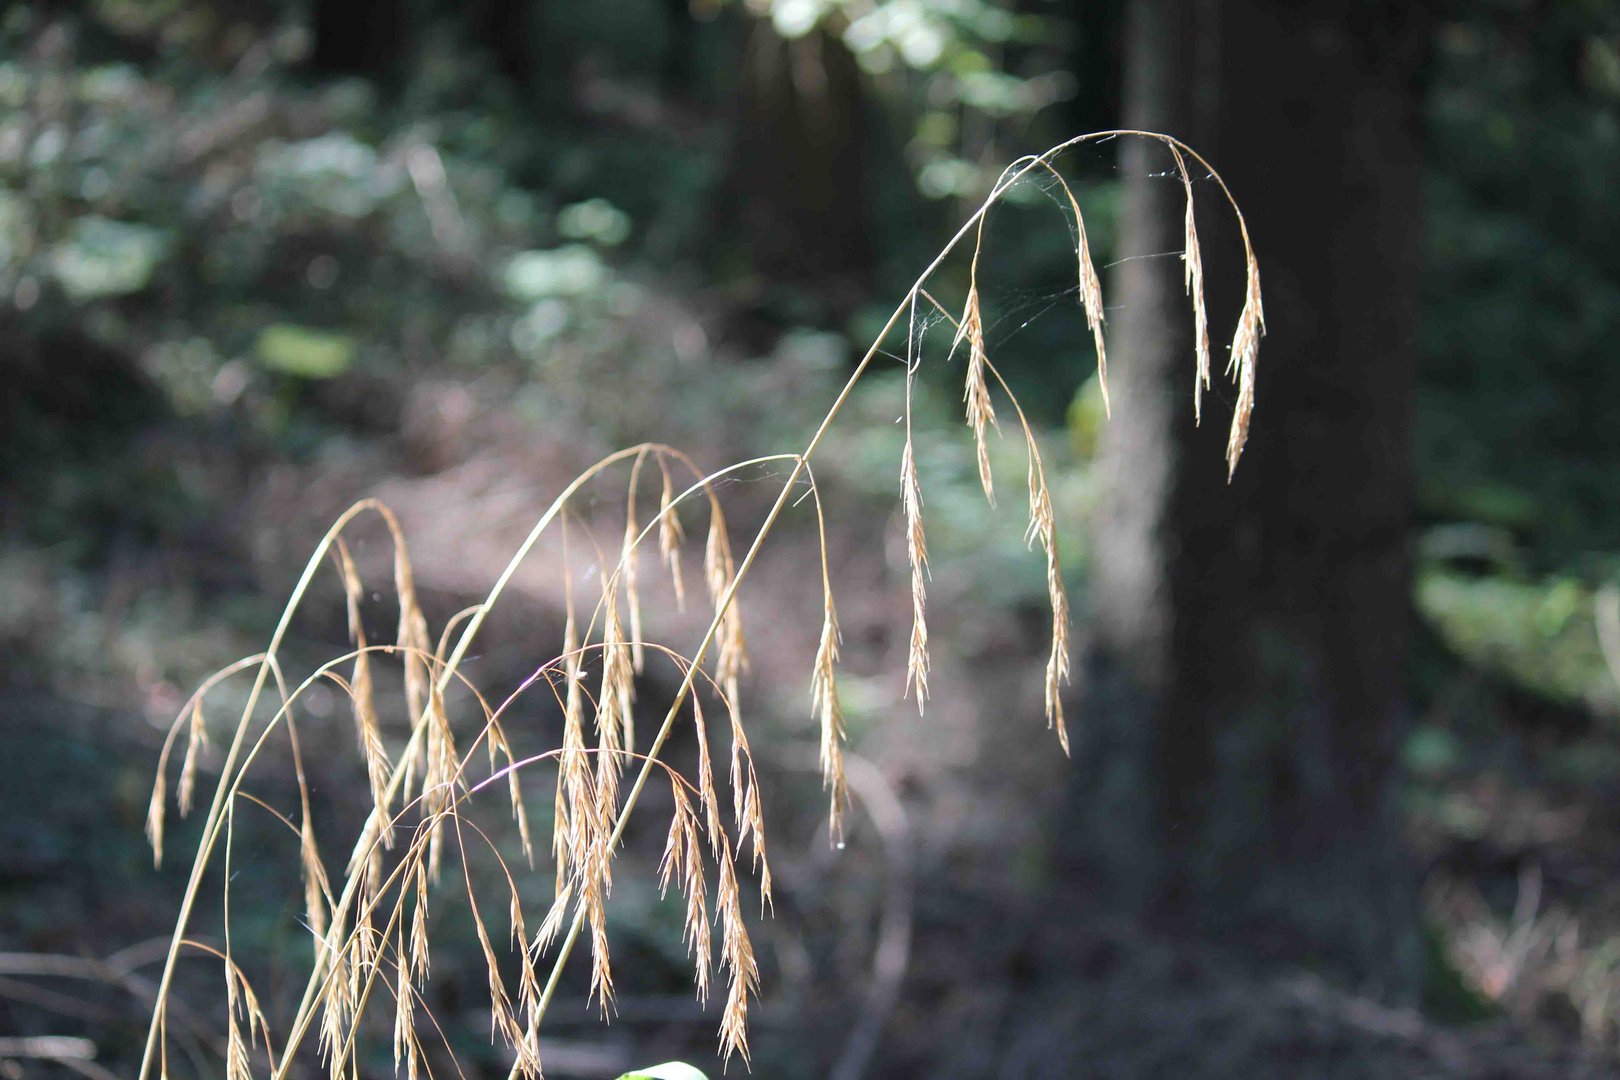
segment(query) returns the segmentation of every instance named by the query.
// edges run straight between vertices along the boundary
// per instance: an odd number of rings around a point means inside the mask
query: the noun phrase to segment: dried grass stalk
[[[626,521],[617,573],[622,579],[629,612],[630,644],[634,671],[637,675],[644,670],[645,656],[638,577],[639,548],[636,506],[636,491],[646,451],[636,457],[629,484],[626,505]],[[626,748],[633,748],[633,740],[626,740]]]

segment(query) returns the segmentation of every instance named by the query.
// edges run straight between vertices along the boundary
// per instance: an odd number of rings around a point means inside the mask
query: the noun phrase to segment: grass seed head
[[[913,616],[906,677],[906,692],[915,691],[919,715],[924,711],[928,690],[929,657],[926,618],[926,578],[928,574],[928,555],[922,520],[922,500],[908,424],[901,468],[902,504],[905,519],[908,560],[910,568],[911,596]]]
[[[963,396],[967,421],[974,434],[980,482],[989,503],[995,505],[992,474],[987,445],[986,428],[998,426],[985,375],[986,356],[978,290],[975,283],[970,289],[952,346],[953,352],[964,339],[969,345]]]
[[[699,696],[695,690],[691,695],[695,730],[699,756],[698,768],[700,808],[704,816],[705,828],[714,857],[718,858],[720,853],[719,845],[723,832],[713,768],[706,727]]]
[[[750,1058],[747,1037],[748,995],[757,989],[759,975],[750,940],[741,911],[739,887],[729,843],[725,843],[719,863],[719,885],[717,897],[722,932],[721,963],[728,976],[728,992],[722,1015],[719,1038],[722,1056],[727,1063],[734,1053],[740,1054],[746,1066]]]
[[[1227,455],[1229,477],[1233,474],[1246,442],[1254,404],[1255,368],[1259,342],[1266,331],[1257,262],[1251,253],[1248,259],[1245,298],[1231,348],[1227,372],[1238,380],[1239,392],[1229,436]]]
[[[1184,188],[1185,198],[1184,225],[1184,286],[1191,299],[1195,323],[1195,372],[1194,389],[1195,423],[1201,422],[1202,394],[1211,384],[1209,333],[1201,249],[1196,229],[1195,210],[1191,181],[1184,157],[1179,149],[1172,145],[1171,150]]]
[[[836,682],[836,669],[839,653],[840,636],[836,612],[830,592],[824,597],[824,616],[812,679],[812,714],[818,725],[820,738],[819,759],[824,789],[830,793],[829,834],[835,841],[843,836],[842,821],[848,798],[843,758],[844,722]]]
[[[673,504],[673,485],[667,462],[661,456],[659,462],[662,475],[659,520],[659,548],[661,557],[667,566],[678,611],[685,610],[685,588],[681,560],[681,547],[685,540],[685,534],[680,519],[678,510]]]
[[[720,620],[718,631],[715,677],[723,683],[732,683],[748,667],[748,655],[740,610],[735,602],[727,603],[736,571],[725,522],[717,501],[711,501],[710,527],[705,547],[705,576],[711,601]]]
[[[327,899],[330,894],[330,885],[319,854],[311,822],[306,816],[302,823],[300,833],[300,853],[301,875],[304,886],[306,915],[310,930],[317,940],[317,947],[328,926]]]
[[[202,709],[202,699],[200,694],[193,704],[189,713],[188,736],[177,792],[177,803],[182,817],[187,816],[192,808],[198,759],[201,752],[210,745]]]

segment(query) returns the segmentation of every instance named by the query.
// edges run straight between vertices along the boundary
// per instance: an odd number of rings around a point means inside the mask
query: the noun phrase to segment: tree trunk
[[[1224,481],[1224,416],[1193,426],[1191,315],[1178,264],[1150,257],[1123,262],[1111,285],[1114,417],[1103,438],[1105,493],[1094,543],[1094,628],[1080,725],[1089,732],[1063,831],[1076,889],[1097,887],[1174,925],[1236,937],[1255,950],[1327,965],[1366,987],[1408,993],[1420,974],[1414,875],[1402,852],[1394,770],[1404,719],[1404,663],[1409,605],[1410,437],[1421,243],[1419,72],[1426,33],[1414,6],[1350,1],[1317,5],[1146,0],[1129,9],[1125,126],[1174,133],[1209,157],[1245,209],[1261,266],[1269,333],[1261,346],[1257,410],[1248,450],[1230,487]],[[1127,191],[1120,250],[1125,256],[1181,249],[1183,196],[1162,147],[1131,140],[1121,153]],[[1215,350],[1229,338],[1241,300],[1242,260],[1215,185],[1196,183]]]
[[[315,70],[324,74],[358,76],[382,80],[398,73],[407,37],[408,5],[400,0],[352,0],[347,3],[316,3],[312,11],[314,47],[310,62]]]
[[[867,103],[861,72],[853,56],[835,33],[823,27],[791,40],[778,36],[768,20],[749,16],[739,78],[738,102],[727,188],[734,242],[741,244],[749,264],[763,281],[788,282],[818,291],[838,310],[851,307],[862,297],[875,259],[866,197]]]

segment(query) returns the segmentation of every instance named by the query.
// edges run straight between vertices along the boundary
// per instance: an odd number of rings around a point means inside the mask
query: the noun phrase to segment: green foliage
[[[879,0],[875,3],[855,3],[850,0],[769,0],[763,6],[776,33],[789,40],[822,30],[836,35],[905,115],[903,123],[911,137],[907,148],[920,192],[931,198],[977,201],[995,179],[1014,131],[1025,137],[1035,119],[1074,95],[1078,85],[1062,59],[1070,27],[1065,22],[1001,0]]]
[[[1417,607],[1435,627],[1450,647],[1473,666],[1524,687],[1550,700],[1612,716],[1620,716],[1620,692],[1606,668],[1596,628],[1593,590],[1574,577],[1558,576],[1528,582],[1495,576],[1471,576],[1431,567],[1420,574],[1416,591]]]
[[[1610,239],[1620,233],[1620,205],[1613,197],[1612,177],[1620,173],[1620,104],[1609,72],[1616,24],[1612,7],[1589,4],[1556,5],[1534,19],[1518,4],[1483,5],[1441,27],[1428,112],[1433,147],[1418,446],[1424,509],[1433,519],[1486,521],[1513,528],[1541,566],[1558,566],[1593,550],[1612,550],[1620,530],[1620,505],[1612,481],[1620,464],[1620,443],[1600,403],[1620,399],[1620,369],[1606,358],[1620,332],[1620,253]]]
[[[1421,994],[1421,1004],[1425,1013],[1443,1022],[1465,1024],[1487,1020],[1498,1014],[1499,1009],[1468,982],[1447,954],[1445,932],[1426,920],[1422,928],[1422,944],[1424,955],[1424,976]]]
[[[699,1070],[685,1063],[674,1061],[648,1067],[623,1074],[616,1080],[707,1080],[706,1075]]]
[[[357,343],[349,336],[286,323],[277,323],[266,327],[258,336],[254,349],[255,355],[265,368],[304,379],[327,379],[339,376],[351,368],[358,353]]]

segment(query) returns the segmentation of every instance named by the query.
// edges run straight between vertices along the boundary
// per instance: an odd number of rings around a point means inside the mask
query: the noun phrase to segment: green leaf
[[[707,1080],[704,1073],[692,1066],[681,1062],[668,1062],[623,1074],[616,1080]]]
[[[552,249],[532,250],[518,253],[509,260],[503,274],[503,284],[508,295],[518,300],[532,303],[551,297],[581,296],[598,289],[606,279],[606,270],[596,252],[588,246],[575,243]]]
[[[260,333],[255,346],[255,355],[266,368],[306,379],[324,379],[338,376],[352,366],[358,351],[355,341],[348,335],[287,323],[270,325]]]
[[[146,226],[91,215],[78,220],[69,239],[52,250],[50,258],[51,270],[71,300],[78,303],[138,293],[148,286],[157,267],[168,252],[168,237],[162,231]]]

